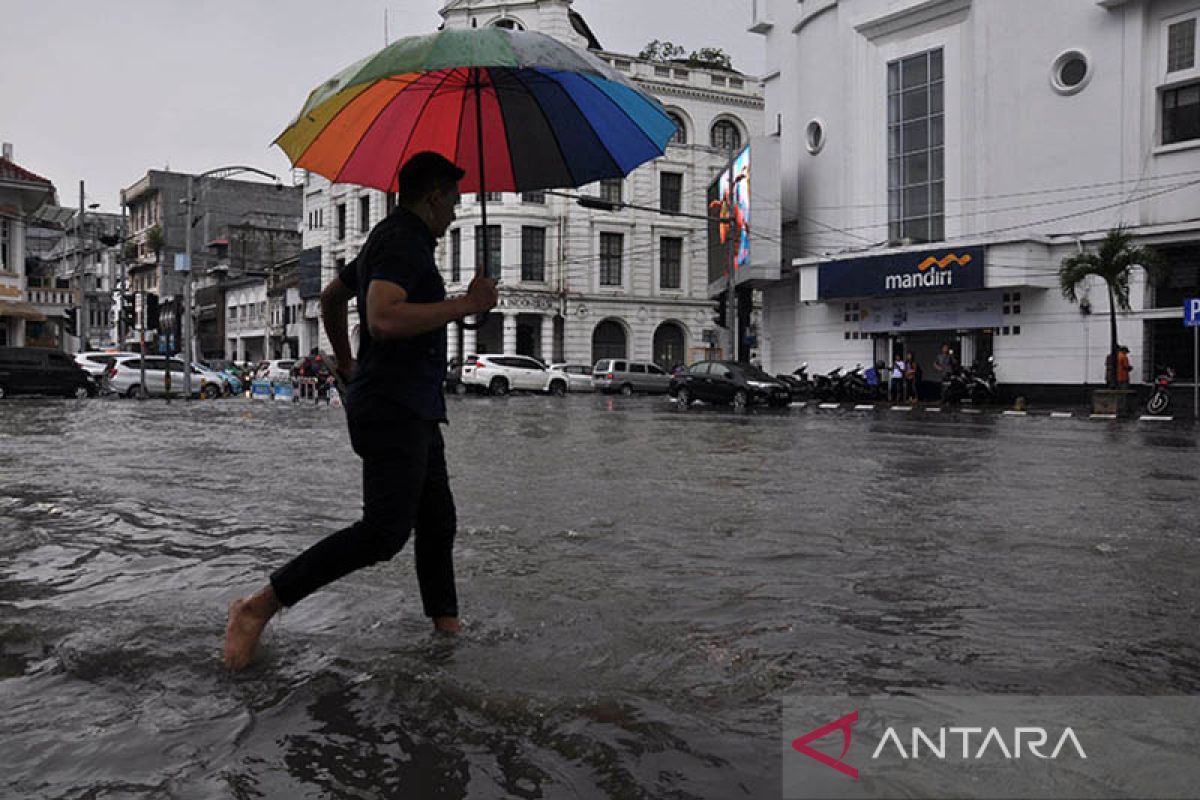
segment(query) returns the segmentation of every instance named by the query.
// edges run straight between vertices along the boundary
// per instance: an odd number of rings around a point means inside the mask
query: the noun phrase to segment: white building
[[[1191,380],[1191,336],[1181,328],[1181,300],[1200,293],[1200,65],[1196,31],[1200,8],[1197,0],[841,0],[754,0],[751,30],[764,35],[767,55],[766,117],[779,120],[785,265],[781,279],[764,286],[765,365],[774,372],[789,371],[805,360],[817,371],[913,350],[929,375],[933,354],[943,341],[955,345],[965,361],[994,352],[1001,381],[1015,393],[1036,392],[1082,397],[1075,386],[1102,383],[1109,344],[1107,294],[1102,284],[1089,286],[1090,315],[1063,299],[1056,280],[1060,261],[1081,247],[1092,248],[1112,226],[1128,226],[1137,244],[1155,246],[1173,267],[1169,284],[1154,288],[1137,269],[1131,298],[1133,311],[1119,315],[1119,339],[1132,350],[1135,382],[1150,380],[1155,363],[1171,363]],[[904,289],[898,276],[908,274],[941,276]]]
[[[27,170],[14,163],[12,145],[4,142],[0,158],[0,346],[26,346],[27,324],[43,324],[48,318],[31,300],[27,292],[27,280],[25,267],[27,226],[32,216],[45,205],[55,201],[55,189],[50,181]]]
[[[502,278],[499,306],[479,333],[449,326],[450,356],[481,352],[513,352],[589,364],[602,357],[626,357],[656,361],[664,366],[693,361],[706,350],[706,331],[712,331],[713,305],[707,294],[706,222],[630,209],[612,212],[584,209],[570,199],[541,193],[491,195],[487,206],[494,253],[498,242]],[[449,2],[441,11],[447,28],[495,26],[537,30],[593,51],[660,99],[677,121],[681,131],[664,157],[641,167],[625,179],[578,188],[579,193],[651,207],[665,207],[704,216],[708,184],[741,144],[762,133],[762,101],[757,80],[732,71],[643,61],[631,56],[604,51],[569,0],[479,1]],[[359,251],[372,225],[391,210],[394,199],[377,191],[330,183],[310,173],[305,184],[304,247],[322,246],[326,281]],[[474,196],[465,196],[456,223],[439,246],[438,256],[450,294],[463,293],[475,271],[479,205]]]
[[[225,287],[225,335],[227,339],[227,356],[239,362],[250,361],[255,362],[272,357],[268,308],[267,282],[264,278],[249,277],[230,281]]]

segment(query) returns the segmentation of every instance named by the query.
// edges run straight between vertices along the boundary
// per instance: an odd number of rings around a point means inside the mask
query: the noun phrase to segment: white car
[[[184,382],[184,363],[182,359],[165,357],[160,355],[117,357],[105,373],[104,383],[109,390],[123,396],[134,398],[140,395],[143,387],[142,368],[144,362],[145,393],[150,396],[163,396],[166,392],[166,377],[169,363],[172,394],[182,394]],[[223,392],[223,386],[205,378],[203,374],[194,369],[191,372],[191,394],[211,398],[219,397]]]
[[[481,389],[492,395],[502,396],[512,391],[531,391],[544,392],[549,389],[549,372],[543,363],[531,357],[518,355],[494,354],[478,355],[474,364],[468,363],[463,367],[461,380],[464,385]]]
[[[551,394],[560,395],[569,392],[590,392],[594,391],[592,376],[592,366],[562,363],[550,364],[548,388]]]
[[[74,355],[75,362],[89,373],[98,383],[110,365],[119,357],[126,357],[138,355],[136,353],[120,351],[92,351],[78,353]]]
[[[256,379],[274,382],[288,382],[291,377],[291,371],[296,362],[290,358],[283,360],[269,360],[259,362],[255,375]]]

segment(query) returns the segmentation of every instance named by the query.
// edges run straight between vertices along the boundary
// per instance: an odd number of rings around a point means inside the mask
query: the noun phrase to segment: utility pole
[[[187,177],[187,189],[185,201],[186,214],[185,221],[185,261],[186,271],[184,275],[184,305],[183,309],[184,319],[183,331],[184,339],[184,365],[183,380],[185,401],[191,401],[191,364],[193,360],[192,323],[192,235],[194,200],[193,194],[194,188],[193,176],[189,173]]]
[[[81,178],[79,185],[79,208],[76,229],[76,238],[75,247],[77,258],[79,294],[80,293],[77,315],[77,322],[76,331],[79,338],[79,352],[87,351],[87,341],[88,305],[86,285],[86,264],[83,249],[83,220],[85,211],[84,182]]]

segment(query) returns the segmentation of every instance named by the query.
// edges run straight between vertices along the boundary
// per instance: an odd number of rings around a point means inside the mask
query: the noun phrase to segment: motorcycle
[[[996,386],[995,361],[994,357],[989,356],[985,363],[974,365],[967,374],[968,380],[967,393],[973,404],[980,405],[996,401]]]
[[[790,375],[780,374],[775,377],[787,385],[792,401],[806,401],[813,394],[814,386],[807,373],[808,365],[806,361]]]
[[[873,399],[874,390],[869,384],[863,373],[863,368],[861,364],[842,375],[836,386],[835,395],[838,399],[853,402],[863,402]]]
[[[1161,415],[1169,409],[1171,401],[1169,388],[1175,377],[1175,371],[1170,367],[1160,367],[1155,378],[1153,391],[1146,405],[1147,413],[1151,415]]]
[[[834,400],[837,395],[837,388],[841,381],[842,375],[842,367],[837,367],[826,375],[817,374],[813,376],[813,384],[812,395],[819,401],[826,402]]]
[[[941,387],[941,401],[943,405],[951,405],[959,403],[968,396],[969,391],[970,379],[968,370],[955,365],[944,377]]]

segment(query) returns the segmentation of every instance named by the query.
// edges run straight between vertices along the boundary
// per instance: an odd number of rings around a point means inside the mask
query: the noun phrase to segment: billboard
[[[749,267],[751,263],[751,154],[749,145],[736,155],[710,186],[708,192],[709,231],[708,236],[709,265],[708,274],[710,284],[723,279],[733,270],[735,277],[739,270]]]

